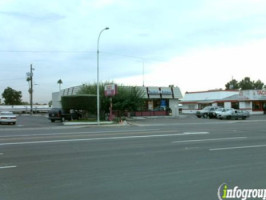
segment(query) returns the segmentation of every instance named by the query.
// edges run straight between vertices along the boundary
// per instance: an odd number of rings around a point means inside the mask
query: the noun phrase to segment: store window
[[[231,107],[235,109],[239,109],[239,102],[232,102],[231,105]]]
[[[217,106],[222,107],[224,107],[224,102],[219,102],[218,101]]]
[[[262,110],[262,107],[261,102],[255,102],[257,101],[253,102],[252,103],[252,110]]]
[[[202,109],[208,106],[211,106],[210,102],[209,104],[199,104],[199,109]]]
[[[189,110],[195,110],[196,109],[196,105],[194,104],[189,104],[188,107]]]

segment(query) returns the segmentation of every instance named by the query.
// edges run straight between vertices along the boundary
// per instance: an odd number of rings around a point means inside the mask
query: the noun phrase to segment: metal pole
[[[100,37],[103,31],[107,30],[110,28],[108,27],[104,28],[104,29],[100,31],[97,42],[97,124],[100,125],[100,101],[99,86],[99,45]]]
[[[144,60],[142,60],[142,69],[143,83],[143,88],[144,86]]]
[[[31,80],[30,87],[30,110],[32,116],[33,113],[33,70],[32,65],[31,63],[30,70],[30,82]]]

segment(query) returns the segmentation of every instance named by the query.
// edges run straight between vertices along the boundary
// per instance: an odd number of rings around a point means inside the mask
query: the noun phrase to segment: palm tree
[[[59,91],[61,91],[61,84],[63,84],[63,82],[60,78],[57,82],[57,83],[59,86]]]

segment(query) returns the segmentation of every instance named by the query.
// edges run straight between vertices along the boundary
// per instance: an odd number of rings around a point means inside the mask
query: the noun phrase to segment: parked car
[[[17,116],[12,113],[14,112],[4,111],[0,113],[0,124],[13,124],[15,125],[17,120],[16,117]]]
[[[224,111],[228,109],[224,108],[221,107],[219,108],[210,112],[212,113],[208,115],[212,115],[212,118],[218,118],[219,114]]]
[[[208,118],[213,118],[213,112],[218,109],[222,107],[214,106],[208,106],[203,109],[196,112],[196,116],[199,118],[204,117],[202,118],[206,118],[210,117]]]
[[[75,111],[69,112],[67,112],[60,108],[55,108],[51,109],[48,113],[49,119],[51,122],[55,122],[57,120],[62,121],[62,122],[66,120],[70,121],[71,120],[75,120],[80,118],[80,117],[79,113]]]
[[[218,118],[221,119],[243,119],[243,120],[249,117],[250,115],[248,111],[239,110],[235,109],[226,109],[218,115]]]

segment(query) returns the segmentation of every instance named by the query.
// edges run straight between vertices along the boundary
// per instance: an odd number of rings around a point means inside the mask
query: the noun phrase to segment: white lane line
[[[115,140],[130,139],[147,138],[167,137],[180,136],[195,135],[191,133],[189,134],[180,133],[176,133],[178,134],[170,134],[152,135],[131,136],[115,137],[110,137],[94,138],[76,139],[58,140],[37,141],[20,142],[4,143],[0,143],[0,146],[16,145],[33,144],[53,143],[70,142],[88,141],[92,141],[107,140]],[[196,133],[197,135],[202,134],[207,134],[205,133]]]
[[[7,169],[12,168],[16,168],[18,166],[0,166],[0,169]]]
[[[209,134],[209,132],[185,132],[182,134],[191,135],[204,134]]]
[[[4,153],[0,153],[0,157],[2,155],[4,155]]]
[[[221,148],[217,148],[209,149],[209,151],[215,151],[230,150],[241,149],[256,148],[261,148],[266,147],[266,143],[265,145],[259,145],[245,146],[230,147]]]
[[[49,136],[64,135],[81,134],[89,134],[106,133],[126,133],[124,132],[131,133],[143,132],[152,131],[160,131],[160,129],[143,129],[141,130],[131,130],[115,131],[96,131],[88,132],[90,131],[80,132],[71,132],[67,133],[63,132],[59,133],[55,133],[39,134],[32,134],[16,135],[12,135],[0,136],[0,138],[4,138],[21,137],[38,136]]]
[[[217,141],[232,140],[236,140],[247,139],[247,137],[232,137],[228,138],[218,138],[208,139],[192,140],[175,141],[171,142],[173,143],[185,143],[194,142],[198,142],[213,141]]]

